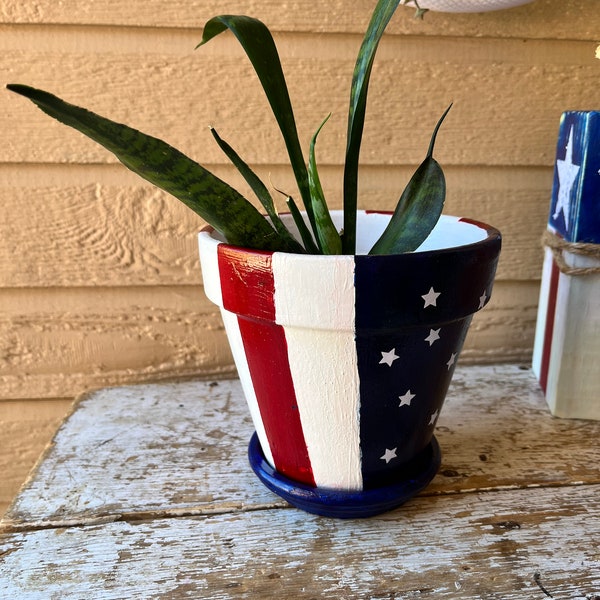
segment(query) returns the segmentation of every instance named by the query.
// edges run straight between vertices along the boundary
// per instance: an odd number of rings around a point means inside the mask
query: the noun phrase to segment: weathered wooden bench
[[[558,420],[551,416],[530,370],[516,365],[462,367],[458,369],[435,433],[443,452],[443,465],[430,487],[398,510],[367,520],[336,520],[313,516],[294,509],[262,487],[247,464],[246,449],[252,429],[238,381],[194,382],[133,386],[100,390],[81,397],[0,524],[0,599],[185,598],[367,598],[371,599],[472,598],[507,600],[544,599],[600,599],[600,422]]]

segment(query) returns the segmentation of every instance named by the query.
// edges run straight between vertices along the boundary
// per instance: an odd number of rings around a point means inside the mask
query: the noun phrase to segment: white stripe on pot
[[[243,342],[238,322],[238,316],[224,309],[220,310],[230,346],[253,423],[266,460],[275,469],[274,461],[260,412],[259,406],[249,369]]]
[[[327,488],[362,489],[359,417],[359,386],[356,349],[354,338],[354,258],[346,256],[315,261],[315,257],[299,257],[275,252],[272,263],[275,285],[275,306],[277,323],[284,325],[290,367],[306,444],[316,485]]]

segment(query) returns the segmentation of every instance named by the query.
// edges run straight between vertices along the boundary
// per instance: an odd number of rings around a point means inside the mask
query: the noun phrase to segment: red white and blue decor
[[[597,370],[600,356],[600,111],[570,111],[562,114],[559,130],[551,205],[545,238],[546,243],[533,360],[533,369],[545,394],[551,412],[558,417],[600,419],[600,381]]]
[[[341,517],[369,516],[401,504],[428,484],[438,469],[441,455],[432,435],[473,314],[489,301],[501,243],[500,233],[486,224],[444,215],[430,236],[415,253],[373,256],[366,254],[388,223],[390,214],[359,212],[358,253],[354,256],[307,255],[256,251],[227,245],[209,227],[198,235],[205,291],[209,299],[220,306],[228,337],[257,434],[249,446],[251,466],[269,488],[308,512]],[[334,222],[341,227],[342,212],[333,212]]]

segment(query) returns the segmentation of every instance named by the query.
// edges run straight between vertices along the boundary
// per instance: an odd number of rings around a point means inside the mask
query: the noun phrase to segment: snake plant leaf
[[[389,223],[382,235],[372,248],[368,254],[395,254],[414,251],[427,237],[437,222],[442,212],[445,196],[445,179],[442,169],[433,157],[428,156],[420,165],[409,182],[404,191]]]
[[[452,105],[450,105],[438,121],[434,129],[426,157],[416,171],[402,194],[395,211],[388,225],[379,239],[371,249],[370,254],[392,254],[415,251],[428,236],[439,219],[442,212],[446,193],[446,187],[444,174],[440,166],[433,157],[433,152],[438,131]]]
[[[316,234],[314,217],[311,205],[307,170],[298,136],[296,124],[288,89],[276,45],[268,28],[258,19],[241,15],[220,15],[209,20],[205,25],[202,39],[197,47],[202,46],[225,30],[230,30],[241,44],[258,77],[277,121],[285,143],[299,190],[312,227]]]
[[[353,73],[348,121],[347,142],[344,175],[344,224],[343,247],[345,254],[354,254],[356,243],[356,222],[358,187],[358,175],[359,157],[365,118],[369,82],[375,56],[379,43],[388,24],[401,0],[379,0],[375,8],[361,45]]]
[[[319,127],[313,136],[310,143],[308,173],[312,204],[317,230],[318,242],[323,254],[342,254],[342,240],[333,222],[327,206],[319,176],[316,161],[315,146],[318,135],[325,124],[329,119],[331,115],[328,115]]]
[[[145,179],[176,197],[213,226],[231,244],[256,249],[289,251],[289,244],[280,237],[258,210],[232,187],[180,152],[161,140],[144,134],[137,130],[110,120],[77,106],[70,104],[47,92],[19,84],[8,84],[8,89],[31,100],[43,111],[59,121],[80,131],[109,150],[127,167]]]
[[[298,207],[292,196],[286,195],[286,203],[296,226],[299,232],[304,245],[310,254],[319,254],[320,251],[314,240],[310,231],[306,224]]]
[[[211,127],[210,130],[215,140],[221,149],[238,170],[255,194],[263,206],[273,225],[281,237],[288,241],[290,248],[295,248],[295,253],[304,253],[305,251],[301,244],[294,239],[281,220],[276,210],[272,197],[264,183],[232,147],[224,140],[219,135],[215,129]]]

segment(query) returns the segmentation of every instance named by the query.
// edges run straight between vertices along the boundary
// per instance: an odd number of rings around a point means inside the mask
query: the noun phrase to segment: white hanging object
[[[511,8],[532,2],[532,0],[419,0],[419,6],[424,9],[443,12],[484,12]],[[413,6],[412,2],[407,6]]]

